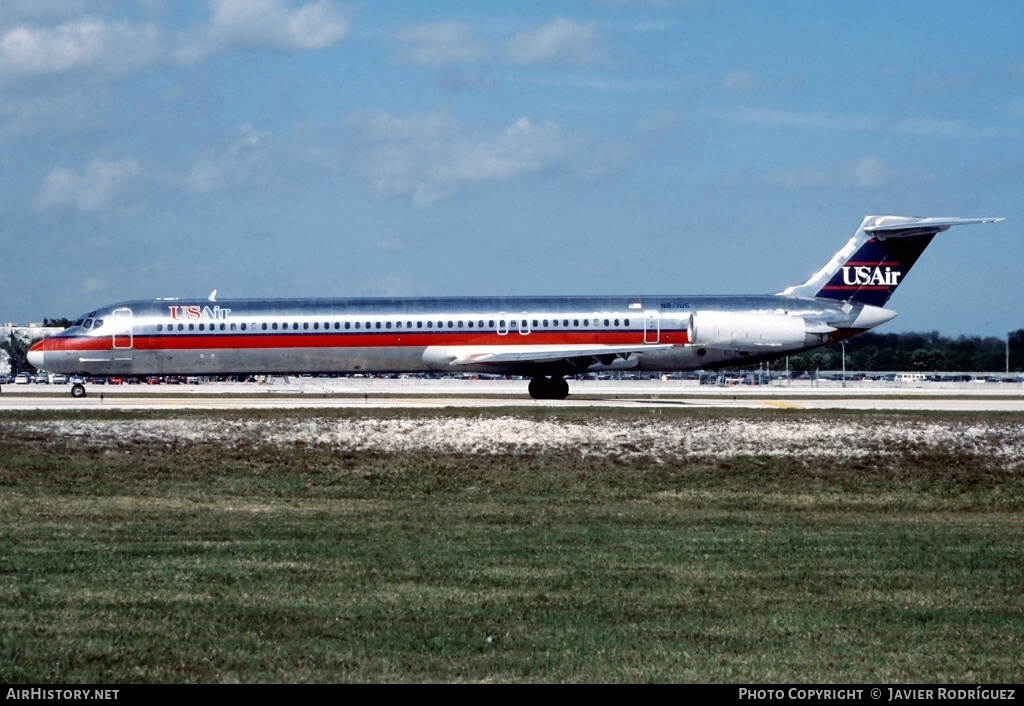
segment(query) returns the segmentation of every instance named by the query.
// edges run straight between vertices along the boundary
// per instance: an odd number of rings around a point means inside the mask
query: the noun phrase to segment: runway
[[[389,409],[544,408],[601,408],[616,409],[689,408],[808,410],[847,410],[1024,412],[1024,386],[1018,383],[964,384],[923,383],[905,387],[897,384],[823,383],[816,387],[808,381],[801,384],[723,387],[672,380],[623,381],[571,381],[568,400],[533,400],[526,394],[524,380],[320,378],[276,379],[266,384],[210,383],[195,385],[148,385],[88,386],[88,397],[73,399],[67,386],[5,385],[0,396],[0,410],[179,409],[298,409],[302,408]]]

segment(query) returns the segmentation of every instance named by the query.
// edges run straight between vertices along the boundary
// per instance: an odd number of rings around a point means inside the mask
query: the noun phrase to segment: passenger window
[[[427,328],[433,328],[433,321],[428,321],[427,324]]]
[[[618,327],[620,322],[619,319],[615,319],[614,321],[614,325],[617,327]]]
[[[629,325],[629,321],[630,320],[626,319],[624,321],[624,326],[628,327]]]
[[[198,326],[199,330],[201,331],[205,330],[205,325],[202,323],[201,322]]]
[[[183,331],[184,329],[184,325],[182,324],[178,324],[178,331]]]
[[[609,319],[605,319],[604,321],[604,325],[605,327],[609,327],[610,325],[610,323]]]
[[[402,327],[402,323],[401,321],[397,321],[396,324],[396,328],[401,329]]]
[[[230,325],[230,329],[231,331],[235,331],[236,329],[236,324],[232,323]]]
[[[458,321],[458,328],[461,329],[464,327],[463,322],[462,320]],[[451,327],[451,326],[452,325],[448,326]]]
[[[296,322],[294,322],[292,326],[293,330],[298,330],[299,326],[300,325]]]
[[[273,324],[272,322],[272,329],[276,331],[277,329],[278,331],[278,325],[275,321]]]
[[[159,332],[163,330],[163,325],[161,324],[157,324],[156,330]]]
[[[579,321],[578,319],[574,319],[573,322],[573,326],[575,327],[579,327]]]
[[[532,325],[535,328],[539,327],[538,326],[538,320],[533,320]]]
[[[423,322],[421,321],[417,321],[416,326],[419,330],[420,329],[423,327]]]
[[[376,329],[380,329],[381,327],[381,321],[380,323],[379,321],[375,323],[375,327]]]
[[[391,329],[392,327],[392,323],[393,322],[390,321],[386,322],[385,327],[387,329]]]
[[[347,330],[349,330],[351,325],[350,322],[345,322],[344,327]]]
[[[308,322],[304,322],[303,325],[303,330],[307,330],[309,329],[309,325]]]
[[[360,325],[361,326],[360,322],[355,322],[355,327],[356,329],[360,329]]]
[[[189,331],[193,331],[195,327],[194,328],[194,324],[190,324],[189,323],[188,328]]]

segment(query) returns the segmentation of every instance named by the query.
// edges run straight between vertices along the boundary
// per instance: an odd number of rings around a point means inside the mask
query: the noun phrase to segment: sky
[[[174,296],[265,297],[713,294],[772,293],[806,280],[843,245],[866,214],[1008,218],[1004,223],[956,228],[938,236],[888,304],[900,315],[881,330],[995,336],[1024,327],[1024,105],[1024,4],[1016,0],[827,1],[621,0],[518,2],[339,2],[323,0],[0,0],[0,323],[77,316],[95,307],[124,300]]]

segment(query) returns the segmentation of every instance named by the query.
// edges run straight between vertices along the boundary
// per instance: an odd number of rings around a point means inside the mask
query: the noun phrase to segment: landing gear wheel
[[[531,379],[528,388],[528,392],[533,399],[565,399],[569,393],[568,383],[562,377],[539,376]]]
[[[565,399],[569,393],[569,387],[567,381],[563,378],[557,377],[552,379],[552,399]]]
[[[528,391],[532,399],[546,399],[545,392],[546,388],[544,382],[547,378],[540,377],[532,378],[528,386]]]
[[[71,388],[71,394],[73,398],[83,398],[87,396],[86,390],[83,385],[79,383],[75,383]]]

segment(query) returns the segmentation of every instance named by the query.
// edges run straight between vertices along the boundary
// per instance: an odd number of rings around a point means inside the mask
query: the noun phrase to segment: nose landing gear
[[[528,388],[528,392],[533,399],[565,399],[569,393],[569,387],[567,381],[563,378],[559,376],[538,376],[531,379]]]

